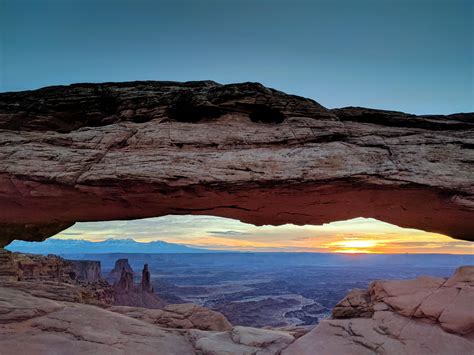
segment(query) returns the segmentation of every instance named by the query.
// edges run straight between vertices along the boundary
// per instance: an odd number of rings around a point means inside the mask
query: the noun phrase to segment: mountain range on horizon
[[[184,245],[160,241],[142,242],[138,242],[133,239],[108,239],[98,242],[94,242],[86,240],[76,239],[66,239],[50,238],[42,242],[31,242],[16,240],[9,244],[5,249],[14,252],[18,252],[36,254],[56,254],[60,255],[67,254],[75,254],[79,253],[84,254],[121,253],[206,253],[219,252],[212,250],[189,247]]]

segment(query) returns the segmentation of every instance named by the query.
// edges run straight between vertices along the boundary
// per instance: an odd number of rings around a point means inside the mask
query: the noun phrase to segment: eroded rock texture
[[[197,307],[192,310],[186,305],[179,305],[170,312],[163,313],[163,318],[158,315],[160,311],[125,307],[113,307],[109,309],[78,303],[57,301],[32,295],[23,291],[0,286],[0,355],[23,354],[98,354],[102,355],[117,354],[189,355],[196,354],[218,355],[229,354],[245,354],[276,355],[295,338],[287,332],[245,327],[232,327],[221,314]],[[188,317],[193,328],[189,329],[182,329]]]
[[[377,281],[371,284],[368,290],[358,290],[350,293],[334,310],[333,319],[325,320],[302,337],[299,329],[289,330],[261,329],[231,325],[222,314],[191,304],[170,305],[161,310],[113,306],[106,309],[63,298],[63,291],[53,288],[49,289],[51,294],[57,293],[56,297],[46,296],[23,289],[13,289],[0,284],[0,354],[82,354],[86,353],[103,354],[180,354],[232,355],[241,354],[263,355],[390,354],[444,355],[461,354],[471,354],[474,347],[474,266],[460,267],[450,279],[422,277],[415,280],[395,281]]]
[[[132,268],[129,263],[128,259],[124,258],[115,261],[115,265],[113,269],[109,272],[108,278],[111,282],[112,283],[118,282],[122,275],[124,270],[127,272],[132,274],[132,279],[133,281],[134,272]]]
[[[69,283],[74,282],[95,282],[102,279],[101,272],[101,266],[99,261],[81,260],[68,260],[55,255],[47,255],[47,256],[32,254],[13,253],[5,250],[0,250],[0,270],[5,272],[5,275],[15,275],[11,277],[1,277],[0,271],[0,280],[8,280],[17,281],[21,280],[29,281],[33,280],[38,281],[46,281],[65,282]]]
[[[145,264],[142,273],[142,279],[138,285],[135,284],[134,279],[134,273],[128,262],[128,259],[120,259],[116,261],[115,266],[110,275],[114,275],[114,270],[121,267],[121,274],[119,279],[114,284],[115,298],[114,303],[115,305],[124,306],[141,307],[157,309],[164,307],[167,303],[154,293],[151,283],[151,275],[147,264]]]
[[[166,306],[161,309],[151,309],[140,307],[112,306],[108,310],[118,313],[153,324],[156,324],[168,328],[189,329],[209,330],[214,331],[227,331],[232,329],[232,326],[223,314],[195,304],[187,303],[189,304],[171,304]]]
[[[148,264],[145,264],[143,270],[142,269],[141,289],[143,292],[154,293],[154,291],[153,287],[151,283],[151,274],[148,267]]]
[[[34,296],[60,301],[77,302],[104,306],[113,304],[115,300],[115,293],[112,287],[101,277],[100,262],[96,261],[85,261],[67,260],[55,255],[46,256],[30,254],[13,253],[0,249],[0,286],[23,291]]]
[[[229,217],[256,224],[318,224],[357,217],[371,217],[401,226],[442,233],[455,238],[474,240],[474,113],[445,116],[418,116],[396,112],[356,108],[329,110],[312,100],[290,95],[253,83],[225,85],[204,81],[183,83],[169,82],[145,82],[86,84],[46,88],[34,91],[0,94],[0,221],[2,225],[0,243],[5,244],[14,239],[41,240],[77,221],[128,219],[174,214],[203,214]]]
[[[310,332],[297,340],[284,351],[282,355],[347,354],[471,354],[474,349],[474,280],[474,266],[465,266],[457,269],[453,276],[447,279],[424,276],[414,280],[374,281],[367,290],[353,290],[333,309],[333,319],[323,321]]]

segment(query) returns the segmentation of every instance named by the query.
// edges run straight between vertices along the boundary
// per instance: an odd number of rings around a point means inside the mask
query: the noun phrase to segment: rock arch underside
[[[141,218],[171,214],[202,214],[228,217],[255,224],[319,224],[359,217],[371,217],[400,226],[441,233],[455,238],[474,241],[474,113],[419,116],[397,112],[354,107],[327,109],[313,100],[287,94],[253,83],[223,85],[209,81],[177,83],[171,82],[144,81],[121,83],[84,84],[49,87],[33,91],[0,93],[0,247],[14,239],[43,240],[79,221],[92,221]]]

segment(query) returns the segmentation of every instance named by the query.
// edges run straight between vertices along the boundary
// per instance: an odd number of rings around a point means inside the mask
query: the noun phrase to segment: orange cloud
[[[411,229],[405,229],[373,219],[359,218],[317,226],[310,225],[302,226],[291,225],[258,227],[230,219],[206,216],[165,216],[165,217],[128,221],[94,222],[78,223],[57,236],[66,239],[85,239],[95,241],[111,238],[131,238],[143,242],[158,240],[205,248],[223,250],[268,251],[334,252],[355,253],[435,253],[474,254],[474,243],[454,240],[443,235]]]

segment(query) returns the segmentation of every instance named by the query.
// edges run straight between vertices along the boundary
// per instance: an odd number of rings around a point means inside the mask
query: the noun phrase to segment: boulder
[[[280,331],[247,327],[234,327],[230,332],[206,332],[198,330],[193,330],[189,331],[189,337],[198,354],[199,353],[210,355],[248,355],[252,354],[261,355],[275,355],[280,353],[282,349],[286,348],[295,338],[288,333]]]
[[[353,290],[333,310],[332,319],[322,321],[317,327],[297,340],[281,353],[285,355],[348,354],[470,354],[474,348],[474,275],[474,266],[465,266],[457,269],[453,275],[447,279],[428,277],[420,277],[414,280],[376,281],[369,286],[369,290]]]
[[[110,307],[109,310],[119,313],[154,324],[169,328],[190,329],[194,329],[218,331],[226,331],[232,329],[230,322],[221,313],[193,304],[170,304],[160,310],[132,307],[122,307],[118,306]]]
[[[119,354],[141,354],[176,355],[195,354],[194,349],[187,339],[181,334],[168,330],[94,306],[77,303],[53,301],[36,297],[21,291],[0,287],[0,355],[23,354],[48,355],[53,354],[96,354],[100,355]]]

